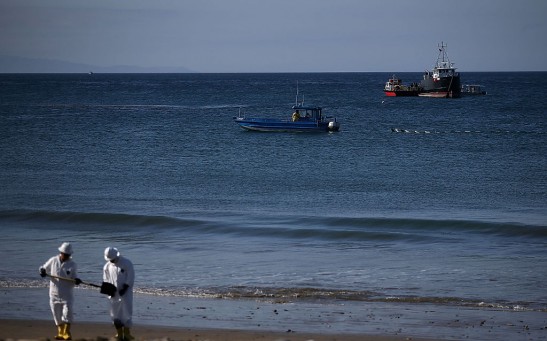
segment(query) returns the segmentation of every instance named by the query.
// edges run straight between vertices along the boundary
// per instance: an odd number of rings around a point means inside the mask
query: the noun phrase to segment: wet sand
[[[147,340],[202,341],[308,341],[366,341],[370,340],[385,341],[397,341],[404,340],[425,341],[426,339],[398,336],[358,335],[336,335],[305,333],[299,333],[290,331],[280,332],[228,330],[154,326],[135,326],[132,331],[136,341]],[[54,338],[56,329],[52,321],[33,320],[29,321],[17,320],[0,320],[0,340],[12,339],[21,340],[42,340]],[[112,325],[104,323],[91,323],[87,322],[74,324],[72,328],[73,340],[99,340],[112,339],[115,331]]]
[[[137,294],[135,298],[134,325],[133,332],[137,340],[214,341],[228,340],[243,341],[259,340],[264,341],[296,341],[419,340],[547,340],[547,313],[543,311],[515,311],[490,307],[478,308],[449,305],[364,302],[345,302],[271,301],[191,298]],[[0,340],[53,340],[56,331],[49,308],[47,288],[5,288],[0,290]],[[108,314],[108,303],[106,297],[93,290],[77,289],[76,293],[75,318],[72,329],[73,340],[110,340],[115,333]]]

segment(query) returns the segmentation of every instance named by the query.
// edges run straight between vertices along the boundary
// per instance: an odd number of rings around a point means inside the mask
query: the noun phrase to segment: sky
[[[547,71],[547,0],[254,0],[0,0],[0,55],[6,60],[24,59],[39,69],[46,62],[74,63],[120,71],[120,66],[140,67],[150,70],[185,70],[197,72],[420,72],[431,68],[436,61],[439,43],[445,42],[450,59],[460,71]]]

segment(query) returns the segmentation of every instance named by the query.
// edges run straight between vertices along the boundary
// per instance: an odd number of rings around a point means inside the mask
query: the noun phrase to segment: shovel
[[[114,296],[116,294],[117,290],[116,286],[110,283],[106,282],[102,282],[101,286],[95,284],[82,281],[81,284],[82,284],[98,288],[100,288],[100,293],[103,294],[110,296]],[[50,277],[61,280],[72,282],[76,282],[76,280],[71,278],[62,277],[49,274],[45,274]]]

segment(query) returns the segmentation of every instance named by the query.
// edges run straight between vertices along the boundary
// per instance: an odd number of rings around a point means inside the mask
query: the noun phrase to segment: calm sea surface
[[[316,74],[186,74],[0,75],[0,287],[43,287],[46,283],[37,276],[37,269],[65,241],[73,242],[81,279],[100,283],[104,247],[115,246],[136,264],[138,292],[176,296],[244,298],[296,298],[318,302],[334,300],[452,305],[547,312],[547,96],[537,90],[547,73],[462,73],[462,83],[484,84],[489,95],[457,99],[387,98],[381,91],[389,73],[320,73]],[[294,103],[297,83],[306,103],[318,105],[341,122],[341,132],[320,134],[257,133],[244,131],[231,120],[240,111],[258,116],[289,117]],[[420,80],[420,73],[398,73],[406,83]]]

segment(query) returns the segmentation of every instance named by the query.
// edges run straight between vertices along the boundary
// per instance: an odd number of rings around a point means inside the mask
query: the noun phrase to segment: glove
[[[78,278],[75,278],[75,285],[78,285],[82,283],[82,280]]]
[[[124,295],[129,287],[129,285],[125,284],[124,284],[123,288],[119,290],[119,295],[122,296]]]
[[[47,273],[46,275],[46,270],[44,268],[40,268],[40,276],[42,277],[46,277]]]

